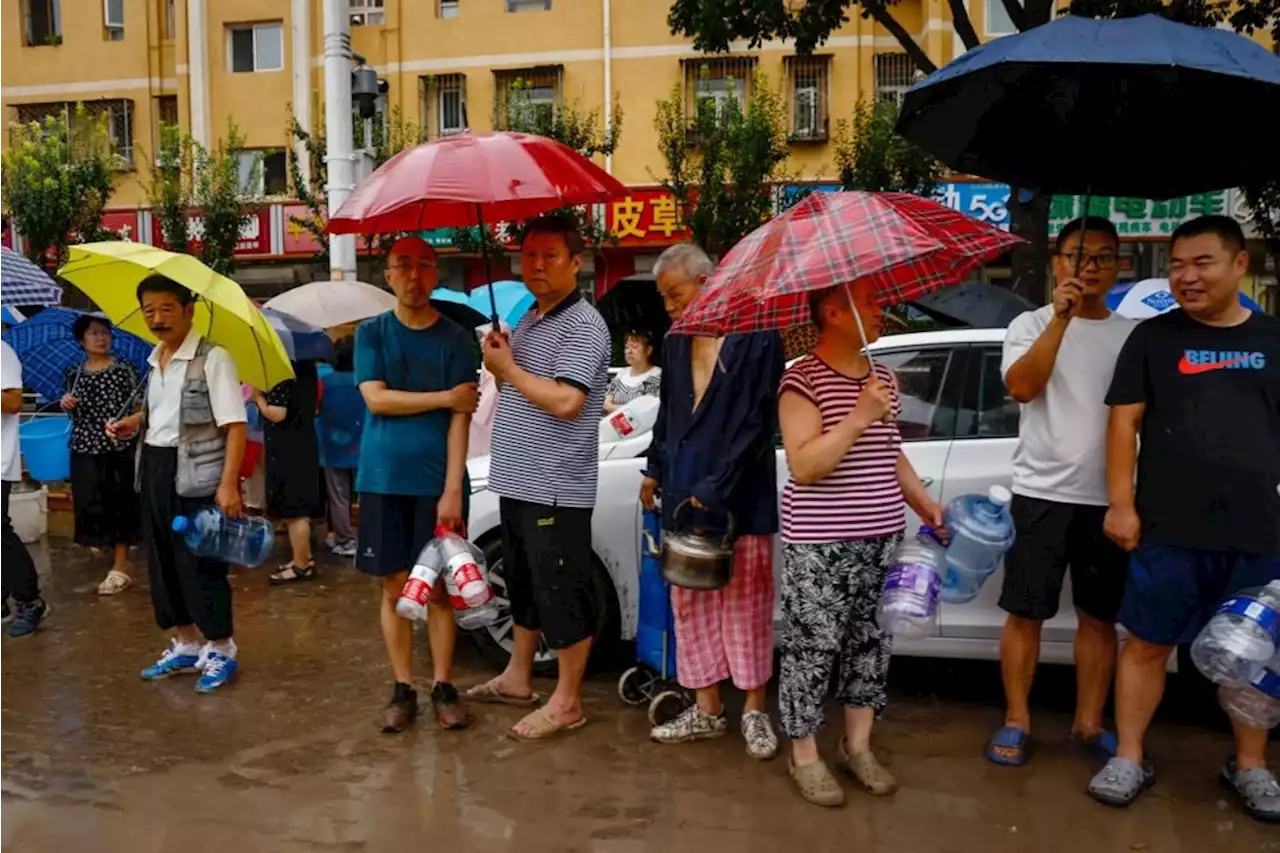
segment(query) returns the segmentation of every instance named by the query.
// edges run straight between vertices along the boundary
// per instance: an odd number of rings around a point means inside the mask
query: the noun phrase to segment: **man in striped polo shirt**
[[[501,387],[493,431],[490,488],[499,495],[505,577],[515,624],[513,653],[504,674],[467,692],[474,701],[533,707],[539,699],[532,687],[533,663],[541,634],[558,654],[558,685],[544,706],[528,714],[510,730],[520,740],[543,739],[585,725],[580,693],[600,604],[594,600],[591,522],[598,481],[598,423],[607,385],[610,348],[609,330],[599,313],[579,296],[576,283],[585,242],[573,223],[563,216],[546,216],[527,225],[521,248],[522,278],[536,299],[536,306],[519,321],[509,339],[498,331],[485,336],[483,361]]]

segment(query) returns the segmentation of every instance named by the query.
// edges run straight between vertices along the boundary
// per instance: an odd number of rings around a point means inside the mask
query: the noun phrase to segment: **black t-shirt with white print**
[[[1203,550],[1280,556],[1280,319],[1255,311],[1245,323],[1232,327],[1210,327],[1177,310],[1139,324],[1122,349],[1107,400],[1109,406],[1146,403],[1142,427],[1136,496],[1143,541]]]

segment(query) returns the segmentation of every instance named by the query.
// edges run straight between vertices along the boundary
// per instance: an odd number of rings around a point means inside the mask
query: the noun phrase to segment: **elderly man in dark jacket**
[[[665,531],[695,525],[724,531],[732,521],[735,538],[732,582],[721,590],[701,591],[672,587],[679,684],[696,691],[697,703],[673,721],[653,728],[651,738],[663,743],[679,743],[722,736],[728,731],[718,684],[727,678],[747,693],[741,727],[748,754],[761,760],[773,757],[779,745],[764,704],[773,659],[773,536],[778,529],[774,440],[777,430],[777,389],[784,366],[781,340],[773,332],[715,338],[670,337],[666,340],[661,405],[640,498],[647,509],[661,490]],[[705,252],[687,243],[666,250],[654,265],[657,285],[671,319],[678,319],[714,267]]]

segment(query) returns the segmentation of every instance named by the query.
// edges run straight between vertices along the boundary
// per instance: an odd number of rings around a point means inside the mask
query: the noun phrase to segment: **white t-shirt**
[[[1106,320],[1071,319],[1059,349],[1053,370],[1041,395],[1021,407],[1019,439],[1013,460],[1013,492],[1023,496],[1070,504],[1102,506],[1109,504],[1105,469],[1108,408],[1104,403],[1119,352],[1136,323],[1113,312]],[[1021,315],[1010,324],[1005,337],[1001,370],[1003,376],[1031,347],[1053,320],[1052,304]]]
[[[21,480],[21,465],[19,457],[19,414],[0,415],[0,464],[2,468],[0,479],[11,482]],[[6,342],[0,341],[0,390],[21,389],[23,385],[21,364],[17,355]]]

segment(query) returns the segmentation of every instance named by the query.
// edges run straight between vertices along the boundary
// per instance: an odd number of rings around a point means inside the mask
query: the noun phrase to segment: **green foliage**
[[[162,126],[156,166],[153,170],[148,195],[155,216],[159,217],[165,243],[174,251],[195,255],[209,267],[224,275],[231,276],[235,270],[234,250],[242,229],[250,221],[255,203],[240,190],[239,154],[245,150],[243,137],[234,121],[228,121],[227,136],[208,150],[175,126]],[[255,184],[262,160],[258,155],[249,177],[249,184]],[[201,213],[194,229],[191,214],[197,210]]]
[[[939,181],[946,175],[946,169],[937,159],[893,131],[900,111],[894,101],[869,102],[861,101],[855,106],[851,121],[839,120],[834,138],[835,160],[842,188],[872,191],[900,191],[928,197],[934,196]]]
[[[114,235],[101,230],[102,215],[111,194],[116,172],[116,158],[109,139],[106,113],[93,117],[82,104],[77,104],[67,117],[50,116],[39,122],[12,125],[9,146],[4,152],[0,170],[5,208],[25,239],[27,256],[51,272],[66,260],[67,245],[74,241],[107,239]]]
[[[771,85],[767,76],[757,71],[752,80],[745,110],[731,97],[718,108],[714,99],[700,99],[692,123],[684,119],[685,100],[680,86],[675,86],[667,98],[658,102],[654,123],[667,172],[660,182],[675,196],[682,218],[696,242],[712,255],[720,255],[769,218],[772,212],[772,184],[790,178],[783,165],[789,154],[786,105],[782,93]]]

